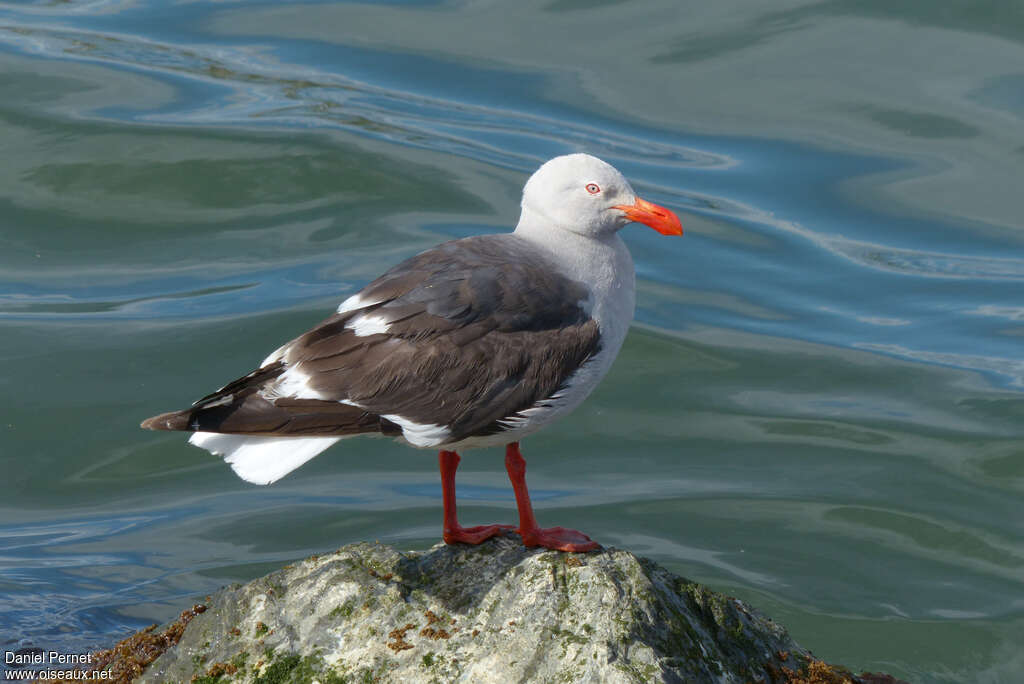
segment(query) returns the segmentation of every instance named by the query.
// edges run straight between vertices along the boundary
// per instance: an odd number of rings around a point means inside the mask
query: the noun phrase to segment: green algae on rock
[[[816,661],[778,625],[741,602],[674,575],[650,561],[614,548],[583,554],[525,549],[516,537],[506,535],[475,546],[439,544],[426,552],[401,553],[385,545],[360,543],[302,561],[244,585],[225,588],[211,598],[206,611],[191,621],[179,642],[150,665],[138,682],[251,682],[256,684],[366,682],[717,682],[858,681],[844,670],[830,670],[835,679],[800,679]]]

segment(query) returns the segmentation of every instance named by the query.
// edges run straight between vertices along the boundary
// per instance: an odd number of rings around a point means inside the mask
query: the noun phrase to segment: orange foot
[[[449,544],[458,543],[464,543],[474,545],[478,544],[492,537],[501,533],[505,530],[514,530],[514,525],[503,525],[496,524],[492,525],[483,525],[464,528],[463,526],[445,527],[443,531],[443,538],[445,542]]]
[[[585,534],[576,530],[561,527],[543,528],[535,527],[524,531],[518,531],[526,547],[535,547],[539,546],[544,548],[569,552],[585,552],[600,548],[600,544],[592,540]]]

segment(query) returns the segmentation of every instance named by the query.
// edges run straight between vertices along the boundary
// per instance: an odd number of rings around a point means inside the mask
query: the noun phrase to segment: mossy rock
[[[180,639],[145,668],[137,682],[249,683],[255,684],[369,682],[816,682],[895,682],[889,677],[867,680],[815,660],[778,625],[742,602],[675,575],[648,560],[611,548],[579,555],[523,548],[517,536],[499,536],[478,546],[439,545],[425,552],[404,553],[380,544],[359,543],[296,563],[249,584],[222,589],[180,631]]]

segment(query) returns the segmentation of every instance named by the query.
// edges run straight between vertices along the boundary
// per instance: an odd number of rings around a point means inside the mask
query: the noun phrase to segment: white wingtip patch
[[[358,293],[349,297],[340,304],[336,312],[340,314],[372,306],[381,302],[365,300]]]
[[[280,397],[293,397],[298,398],[328,400],[327,396],[311,387],[309,383],[310,375],[302,371],[300,366],[290,366],[273,383],[260,392],[266,398],[270,400]]]
[[[367,336],[375,334],[382,334],[387,333],[390,327],[390,323],[383,317],[371,314],[361,314],[352,319],[345,327],[353,331],[356,336]]]
[[[299,467],[341,439],[340,437],[278,437],[195,432],[190,436],[189,443],[207,450],[212,454],[222,456],[240,478],[251,483],[263,485],[270,484]]]
[[[289,348],[291,343],[289,342],[277,349],[264,359],[259,368],[263,368],[283,358]]]
[[[404,439],[417,447],[433,447],[445,443],[451,434],[450,430],[445,426],[433,424],[420,424],[395,414],[380,416],[402,427]]]

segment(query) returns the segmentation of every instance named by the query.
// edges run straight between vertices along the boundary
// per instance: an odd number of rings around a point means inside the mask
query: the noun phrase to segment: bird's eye
[[[591,194],[596,194],[600,192],[600,188],[596,183],[590,183],[585,186],[587,191]]]

